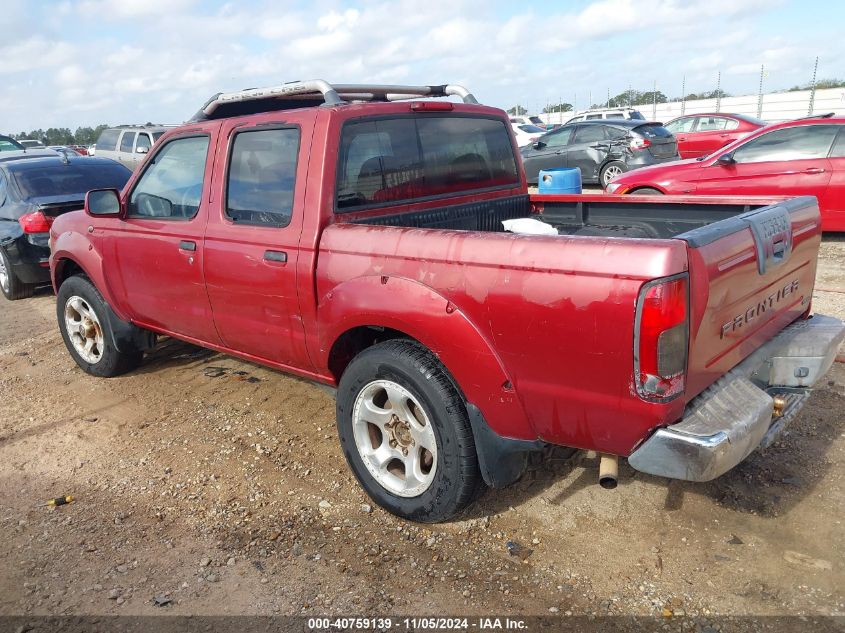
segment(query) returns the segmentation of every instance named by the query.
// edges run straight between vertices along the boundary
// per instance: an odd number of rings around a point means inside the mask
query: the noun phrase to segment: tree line
[[[629,107],[669,102],[671,100],[661,91],[641,91],[632,89],[620,93],[604,102],[591,104],[590,108],[612,108]],[[724,98],[733,96],[720,88],[715,90],[692,93],[673,99],[673,101],[685,101],[707,99]],[[815,82],[816,90],[831,88],[838,88],[845,87],[845,80],[833,79],[822,79]],[[574,108],[570,103],[561,103],[544,107],[542,113],[568,112]],[[516,105],[506,111],[511,114],[523,115],[529,112],[523,105]],[[813,87],[810,83],[789,88],[786,92],[808,90]]]
[[[24,139],[32,139],[40,141],[45,145],[89,145],[94,144],[102,131],[110,126],[106,124],[102,124],[95,127],[83,126],[77,127],[76,132],[71,132],[70,128],[56,128],[52,127],[45,130],[40,128],[32,130],[28,132],[22,131],[11,136],[17,140]]]

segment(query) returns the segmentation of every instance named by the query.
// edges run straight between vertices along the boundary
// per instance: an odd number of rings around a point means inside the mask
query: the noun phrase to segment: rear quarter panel
[[[680,400],[663,405],[647,403],[637,398],[633,383],[633,324],[636,296],[644,281],[686,270],[686,244],[675,240],[633,240],[581,237],[547,237],[341,224],[331,225],[323,232],[317,272],[317,291],[323,363],[332,341],[350,325],[367,319],[384,320],[371,324],[399,329],[422,341],[440,357],[470,401],[479,407],[492,428],[501,435],[529,439],[538,437],[553,443],[627,454],[650,429],[678,418],[685,404]],[[373,279],[348,307],[333,310],[332,304],[345,286],[361,278]],[[502,369],[499,376],[480,361],[477,335]],[[523,415],[514,415],[508,404],[514,397]],[[414,298],[423,288],[431,300],[424,303]],[[453,322],[463,318],[471,327],[454,327]]]

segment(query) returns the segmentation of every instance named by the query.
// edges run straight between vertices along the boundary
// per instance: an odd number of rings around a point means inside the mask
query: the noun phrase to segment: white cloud
[[[184,11],[196,4],[196,0],[84,0],[79,6],[80,12],[85,15],[108,19],[122,19],[146,17],[154,17],[166,20],[175,13]]]
[[[50,41],[41,36],[35,36],[0,47],[0,74],[24,72],[60,66],[74,56],[75,47],[69,43]]]

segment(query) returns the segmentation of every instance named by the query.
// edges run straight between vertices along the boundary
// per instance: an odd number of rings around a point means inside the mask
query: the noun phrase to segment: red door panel
[[[313,126],[311,118],[287,112],[283,114],[272,113],[256,119],[249,127],[230,122],[223,125],[216,171],[220,176],[216,185],[205,237],[205,278],[216,325],[225,346],[264,360],[301,368],[312,366],[307,354],[297,289],[297,275],[310,143]]]

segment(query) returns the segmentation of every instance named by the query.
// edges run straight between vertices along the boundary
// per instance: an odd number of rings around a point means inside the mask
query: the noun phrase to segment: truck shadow
[[[827,480],[834,464],[826,456],[832,445],[845,431],[845,419],[835,412],[845,411],[845,395],[830,388],[823,388],[816,391],[803,413],[789,426],[780,440],[764,451],[756,451],[735,468],[713,481],[704,483],[687,482],[648,475],[634,470],[622,459],[619,464],[619,491],[624,495],[626,488],[647,484],[666,488],[661,509],[668,512],[682,510],[688,495],[705,496],[724,508],[767,518],[773,518],[787,513]],[[517,483],[506,489],[489,491],[479,504],[469,507],[467,519],[501,513],[525,503],[527,499],[542,498],[543,502],[553,506],[563,506],[583,489],[598,485],[598,459],[588,459],[585,452],[579,451],[571,456],[552,456],[532,465]],[[564,478],[570,480],[562,490],[559,485]]]

